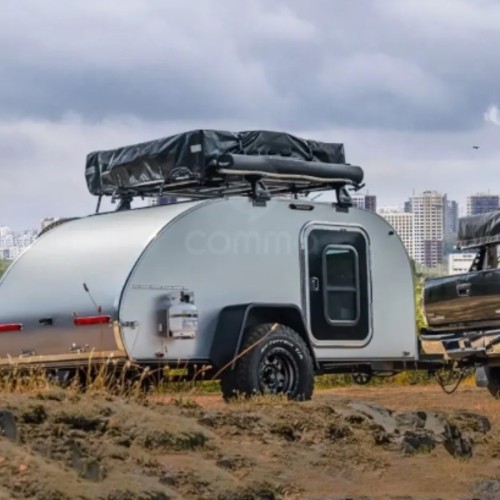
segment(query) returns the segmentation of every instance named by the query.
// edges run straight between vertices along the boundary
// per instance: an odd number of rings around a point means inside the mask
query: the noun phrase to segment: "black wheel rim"
[[[371,380],[372,378],[372,374],[367,372],[360,372],[352,374],[352,377],[355,383],[359,385],[364,385],[368,384]]]
[[[296,361],[292,354],[286,350],[281,348],[274,348],[266,353],[261,360],[259,370],[259,381],[262,392],[273,394],[293,394],[297,387],[299,375],[299,369]]]

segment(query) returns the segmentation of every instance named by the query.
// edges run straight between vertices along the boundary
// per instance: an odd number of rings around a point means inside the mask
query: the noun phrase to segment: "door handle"
[[[319,279],[316,277],[311,277],[310,282],[310,291],[318,291],[319,289]]]
[[[470,291],[471,285],[468,283],[464,283],[466,284],[458,284],[456,287],[457,292],[458,296],[470,296]]]

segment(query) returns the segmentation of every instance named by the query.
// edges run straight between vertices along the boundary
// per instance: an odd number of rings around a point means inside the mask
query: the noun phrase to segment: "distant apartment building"
[[[411,213],[385,208],[387,209],[381,209],[379,213],[393,228],[403,243],[407,251],[411,258],[415,258],[415,249],[414,226],[414,215]]]
[[[36,230],[28,230],[20,232],[16,232],[11,230],[5,226],[0,227],[0,258],[12,260],[16,259],[20,254],[36,240],[37,234]]]
[[[353,194],[351,196],[353,205],[373,212],[377,212],[377,199],[375,195],[363,194]]]
[[[53,217],[47,217],[41,220],[40,229],[41,230],[45,229],[47,227],[58,220],[60,219]]]
[[[377,199],[375,195],[366,195],[365,198],[365,209],[373,212],[377,212]]]
[[[498,195],[494,195],[487,193],[479,193],[477,194],[468,196],[466,200],[466,215],[476,215],[489,212],[491,211],[498,210],[500,206],[500,198]]]
[[[426,191],[420,194],[412,196],[410,201],[414,224],[414,253],[416,262],[430,268],[443,264],[445,237],[445,224],[447,204],[447,196],[435,191]]]
[[[456,235],[458,231],[459,215],[459,205],[456,201],[450,200],[446,200],[445,209],[445,235]]]
[[[471,266],[476,254],[471,252],[464,252],[462,253],[453,253],[448,256],[448,274],[451,275],[467,273]]]

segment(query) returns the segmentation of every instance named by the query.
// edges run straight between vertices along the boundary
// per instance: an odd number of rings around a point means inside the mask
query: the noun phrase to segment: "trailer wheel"
[[[358,385],[365,385],[369,383],[372,379],[373,378],[373,374],[371,371],[371,369],[367,369],[367,370],[356,372],[352,374],[352,378],[354,382]]]
[[[294,400],[308,400],[312,397],[314,382],[314,370],[312,358],[307,346],[298,333],[285,325],[266,323],[247,329],[241,351],[246,353],[236,361],[235,370],[226,369],[221,376],[221,387],[224,399],[228,400],[239,395],[247,397],[262,394],[283,394]]]

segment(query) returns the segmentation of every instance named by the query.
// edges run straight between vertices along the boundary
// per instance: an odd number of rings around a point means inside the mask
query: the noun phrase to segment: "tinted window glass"
[[[325,252],[324,259],[325,291],[325,310],[329,321],[334,322],[356,322],[359,316],[358,305],[358,278],[357,271],[358,267],[357,254],[352,248],[332,247],[328,247]]]
[[[330,248],[326,250],[326,262],[327,284],[329,286],[343,286],[356,287],[356,282],[355,272],[356,266],[356,255],[353,250],[342,248]]]

